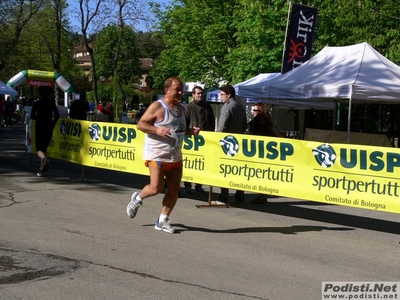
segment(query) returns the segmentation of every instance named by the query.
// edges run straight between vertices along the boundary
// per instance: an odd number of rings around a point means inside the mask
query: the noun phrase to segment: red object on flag
[[[283,74],[299,66],[311,57],[312,48],[315,36],[315,30],[317,18],[317,9],[298,4],[293,4],[287,32],[286,42],[282,65],[282,74]]]

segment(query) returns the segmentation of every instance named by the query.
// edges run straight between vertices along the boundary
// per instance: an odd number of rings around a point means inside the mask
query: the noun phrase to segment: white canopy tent
[[[348,129],[348,137],[350,132],[351,103],[376,103],[389,104],[400,103],[400,67],[389,60],[372,48],[367,42],[359,44],[340,47],[326,47],[311,59],[295,69],[283,75],[261,83],[243,86],[240,90],[240,96],[261,98],[271,100],[282,100],[316,102],[349,102]]]
[[[237,96],[241,85],[245,85],[254,84],[265,82],[280,75],[280,73],[262,73],[258,75],[243,82],[239,83],[235,85],[234,86]],[[221,90],[217,89],[207,93],[206,97],[206,101],[211,102],[222,102],[222,100],[220,97],[220,91]]]
[[[18,92],[11,88],[1,81],[0,82],[0,94],[8,95],[13,96],[17,96],[18,94]]]
[[[361,102],[367,101],[371,102],[398,103],[400,99],[400,67],[395,64],[376,51],[367,42],[355,45],[339,47],[326,47],[311,59],[295,69],[287,73],[273,79],[255,84],[242,86],[240,90],[240,95],[246,97],[256,97],[269,99],[320,101],[337,101],[343,99],[350,99]]]
[[[273,106],[290,108],[293,109],[324,109],[335,110],[335,103],[320,102],[314,102],[294,100],[280,99],[265,99],[262,93],[259,93],[255,90],[250,97],[249,94],[249,87],[267,84],[270,80],[275,79],[280,77],[281,73],[262,73],[247,80],[234,85],[234,88],[237,96],[246,99],[246,103],[252,103],[260,101],[267,103]],[[211,102],[215,102],[219,103],[222,102],[220,95],[220,90],[216,89],[207,93],[206,97],[206,101]]]
[[[247,111],[251,111],[252,105],[260,101],[269,104],[273,111],[274,116],[274,122],[275,130],[278,131],[278,116],[281,110],[296,109],[304,110],[305,109],[312,109],[335,110],[335,103],[323,102],[312,102],[304,101],[264,99],[261,94],[255,93],[250,97],[243,96],[242,90],[249,86],[261,84],[265,84],[270,81],[281,76],[281,73],[262,73],[254,77],[233,86],[239,101],[245,106]],[[207,93],[205,101],[217,103],[222,103],[220,96],[220,90],[216,89]],[[217,115],[220,109],[217,104],[212,106]],[[281,117],[285,115],[284,120],[288,117],[285,113],[280,117],[280,123],[285,122]]]

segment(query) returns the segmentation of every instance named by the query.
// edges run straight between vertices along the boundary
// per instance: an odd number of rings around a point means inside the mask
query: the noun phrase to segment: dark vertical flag
[[[315,30],[317,18],[317,9],[293,3],[288,28],[286,35],[286,40],[282,65],[282,74],[287,72],[299,66],[311,57],[312,48],[315,36]]]

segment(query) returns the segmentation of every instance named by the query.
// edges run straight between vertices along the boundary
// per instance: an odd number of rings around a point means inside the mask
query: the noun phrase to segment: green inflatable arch
[[[46,82],[51,83],[56,83],[58,87],[59,87],[66,93],[71,93],[74,91],[72,85],[62,76],[58,73],[54,72],[41,71],[35,70],[23,70],[11,78],[7,83],[8,86],[15,89],[18,86],[28,80],[29,83],[33,83],[33,85],[46,85]]]

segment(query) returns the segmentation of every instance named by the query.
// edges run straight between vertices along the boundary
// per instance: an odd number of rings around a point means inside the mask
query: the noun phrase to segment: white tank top
[[[164,118],[159,122],[155,122],[153,126],[160,127],[166,127],[170,129],[171,135],[167,138],[159,136],[155,133],[147,133],[145,137],[144,143],[143,160],[151,160],[167,162],[177,162],[182,160],[182,152],[181,150],[186,129],[186,120],[183,106],[179,103],[179,114],[174,116],[174,114],[163,100],[158,100],[164,108]]]

